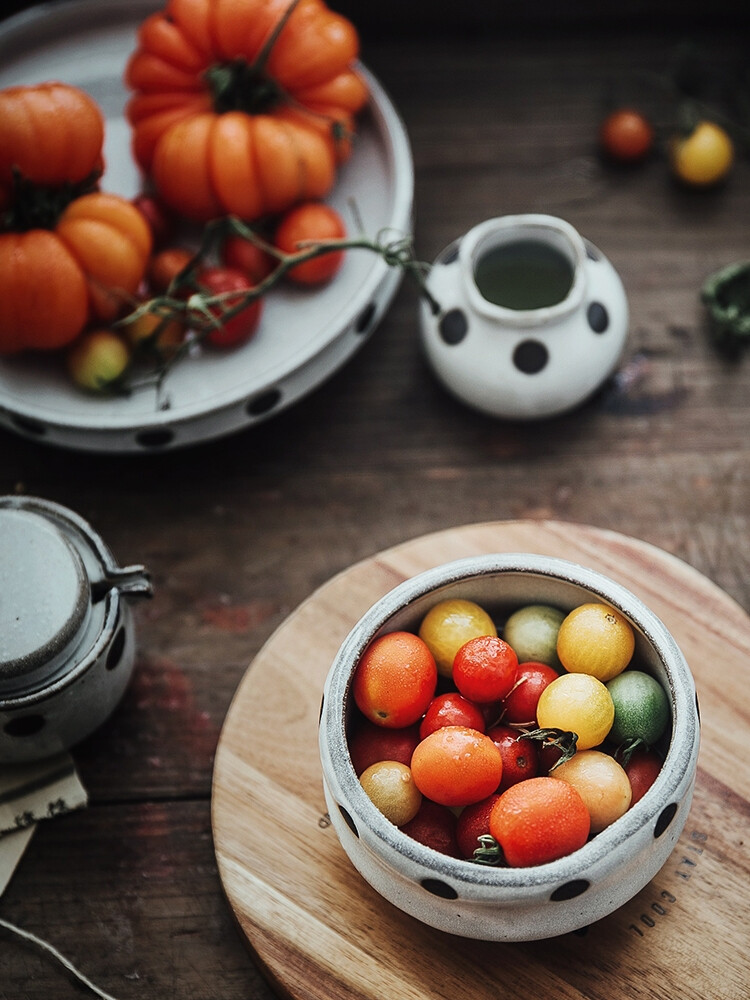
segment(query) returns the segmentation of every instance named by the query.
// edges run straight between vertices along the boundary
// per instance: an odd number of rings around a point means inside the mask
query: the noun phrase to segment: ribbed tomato
[[[300,200],[322,198],[334,184],[337,165],[348,155],[354,116],[367,99],[367,87],[354,64],[358,51],[358,36],[352,24],[317,0],[169,0],[165,9],[148,17],[139,27],[137,48],[126,67],[126,82],[134,92],[126,111],[133,130],[133,153],[167,205],[196,222],[232,213],[247,220],[282,212]]]

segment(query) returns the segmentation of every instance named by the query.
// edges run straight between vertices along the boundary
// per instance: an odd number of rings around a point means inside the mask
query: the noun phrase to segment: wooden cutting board
[[[653,546],[612,532],[568,523],[517,521],[473,525],[442,531],[399,545],[351,567],[320,588],[283,623],[256,657],[236,693],[220,738],[214,772],[212,822],[220,874],[231,908],[260,966],[281,995],[293,998],[396,1000],[477,1000],[545,997],[554,1000],[673,1000],[745,1000],[750,989],[750,855],[750,619],[743,609],[697,571]],[[694,804],[676,851],[656,878],[626,906],[581,932],[533,943],[503,944],[470,941],[435,931],[396,909],[367,885],[349,863],[326,816],[317,746],[317,724],[324,678],[341,641],[368,606],[410,575],[458,557],[502,551],[525,551],[557,556],[593,567],[631,589],[659,615],[675,636],[695,673],[702,714],[702,742]]]

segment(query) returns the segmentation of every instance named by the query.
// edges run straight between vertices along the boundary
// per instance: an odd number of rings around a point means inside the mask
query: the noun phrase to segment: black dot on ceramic
[[[363,334],[370,328],[376,312],[376,307],[374,303],[370,303],[361,313],[355,325],[355,332],[358,334]]]
[[[246,411],[249,416],[254,417],[263,415],[269,412],[278,405],[281,399],[281,391],[275,388],[263,393],[249,401],[246,405]]]
[[[606,331],[609,325],[609,318],[607,310],[601,303],[594,302],[589,305],[587,312],[588,323],[593,331],[600,334]]]
[[[445,899],[452,900],[458,898],[458,893],[454,888],[443,881],[436,879],[426,878],[421,881],[422,887],[432,894]]]
[[[445,343],[451,345],[455,345],[461,342],[468,332],[468,322],[465,314],[462,310],[455,308],[444,314],[439,323],[439,328],[440,334]]]
[[[532,340],[527,340],[520,343],[516,348],[513,354],[513,362],[517,369],[523,373],[531,375],[540,372],[547,365],[549,358],[548,350],[542,343]]]
[[[654,834],[655,839],[661,836],[669,826],[677,813],[678,807],[677,803],[671,803],[663,809],[655,825]]]
[[[137,434],[135,439],[137,444],[144,448],[155,449],[167,446],[173,441],[175,436],[173,431],[169,429],[158,429],[142,431]]]
[[[37,714],[18,717],[7,722],[4,727],[4,731],[8,736],[22,738],[32,736],[39,732],[45,726],[45,720],[43,716]]]
[[[572,899],[584,893],[590,887],[590,881],[583,879],[572,880],[560,886],[551,893],[550,898],[551,901],[563,901]]]
[[[16,428],[25,433],[39,437],[44,436],[47,430],[44,424],[36,420],[16,414],[12,414],[11,419]]]
[[[358,830],[354,821],[348,811],[341,805],[337,804],[340,813],[347,825],[354,835],[355,837],[359,838]]]
[[[458,259],[460,243],[459,241],[454,241],[438,256],[437,261],[439,264],[446,265],[452,264]]]
[[[106,666],[107,670],[112,670],[116,668],[121,661],[125,646],[126,635],[124,627],[120,627],[113,641],[106,659]]]

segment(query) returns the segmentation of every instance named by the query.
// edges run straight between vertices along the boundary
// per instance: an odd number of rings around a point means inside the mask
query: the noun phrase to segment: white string
[[[0,918],[0,926],[19,937],[35,944],[51,955],[82,984],[102,1000],[117,1000],[113,996],[100,989],[78,970],[58,951],[53,946],[37,936],[18,927]]]

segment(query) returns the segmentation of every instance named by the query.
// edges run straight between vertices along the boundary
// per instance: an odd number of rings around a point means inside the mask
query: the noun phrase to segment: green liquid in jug
[[[556,305],[566,298],[573,284],[574,268],[570,261],[563,253],[546,243],[535,240],[527,239],[500,245],[489,250],[479,259],[475,267],[474,277],[478,290],[486,300],[496,305],[515,310],[531,310]]]

